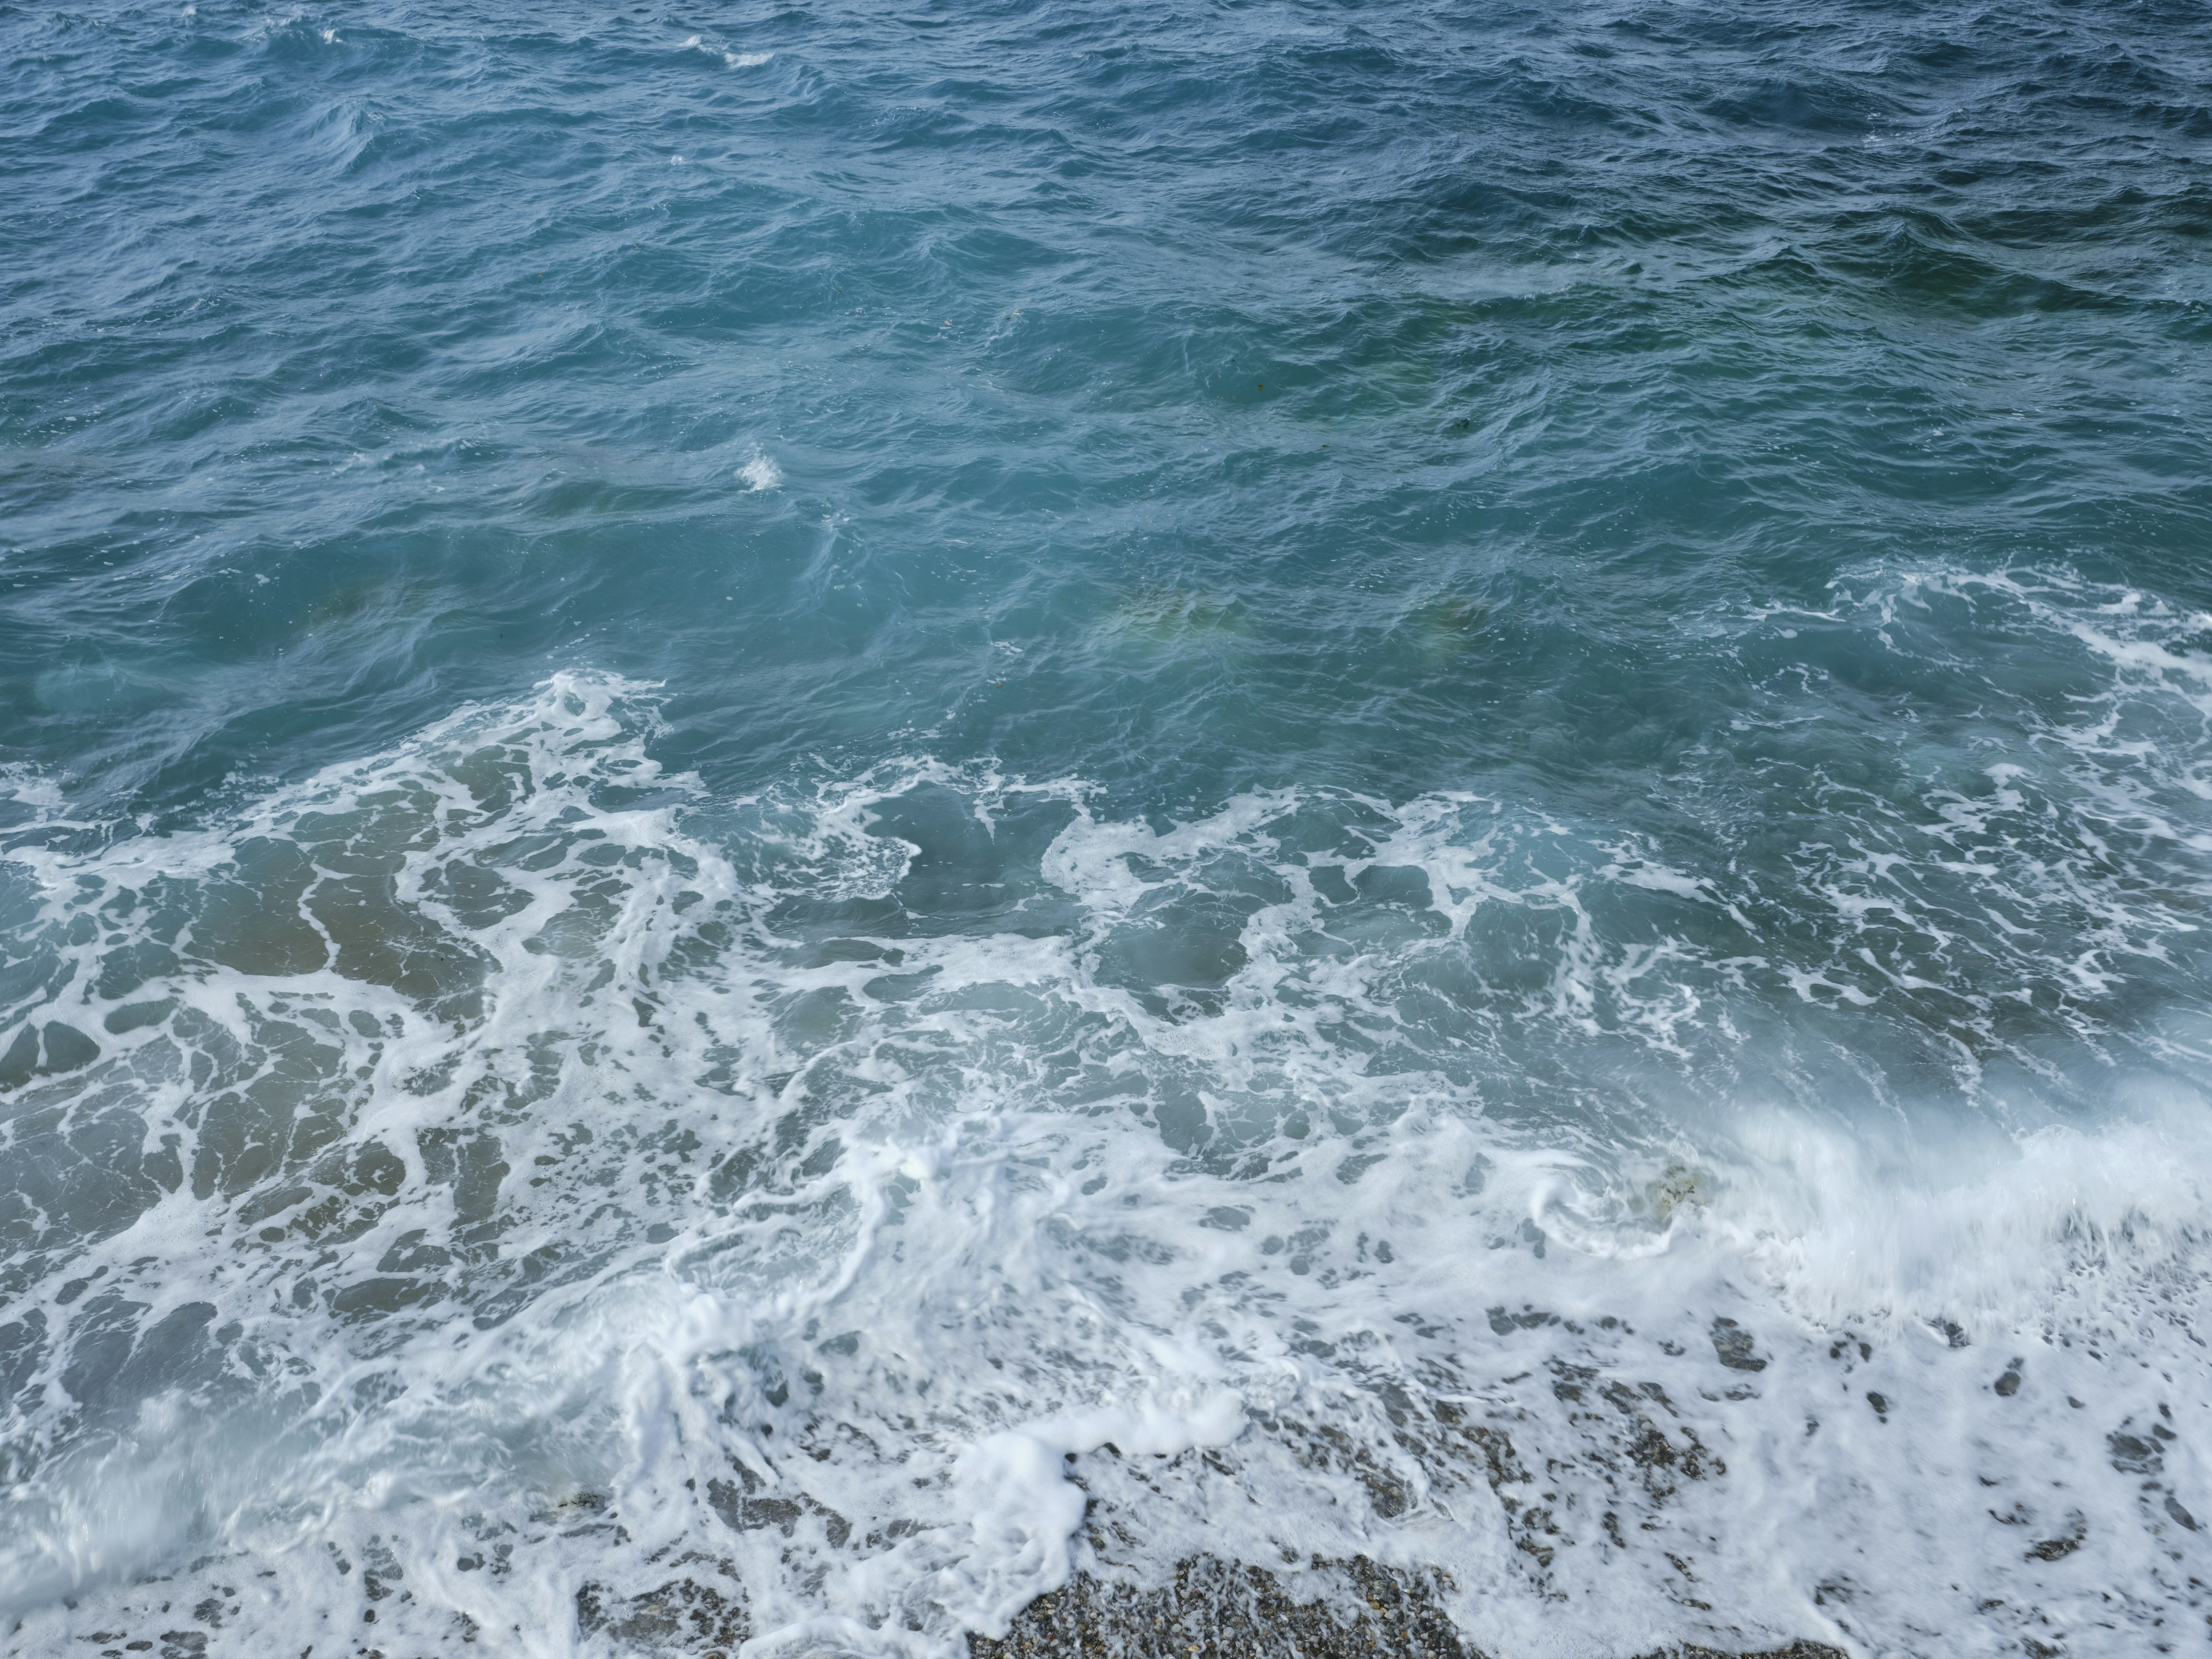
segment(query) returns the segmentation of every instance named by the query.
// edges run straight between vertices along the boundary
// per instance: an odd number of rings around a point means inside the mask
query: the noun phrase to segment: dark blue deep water
[[[1871,1656],[2197,1651],[2212,1601],[2212,1377],[2201,1338],[2212,1163],[2212,21],[2202,3],[1574,3],[259,6],[0,6],[0,1612],[26,1654],[144,1638],[209,1653],[703,1653],[709,1636],[654,1610],[708,1590],[755,1655],[943,1655],[1078,1572],[1153,1583],[1200,1551],[1272,1567],[1325,1599],[1355,1553],[1434,1573],[1465,1638],[1493,1659],[1820,1642]]]

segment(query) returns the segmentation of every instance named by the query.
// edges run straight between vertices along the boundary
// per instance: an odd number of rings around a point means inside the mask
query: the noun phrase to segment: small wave
[[[708,44],[699,35],[693,35],[684,41],[682,50],[700,52],[711,56],[719,56],[727,68],[733,70],[761,66],[770,61],[775,54],[772,52],[740,52]]]

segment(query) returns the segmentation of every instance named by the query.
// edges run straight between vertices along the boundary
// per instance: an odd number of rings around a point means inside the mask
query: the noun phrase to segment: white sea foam
[[[756,67],[769,62],[775,55],[773,52],[735,52],[706,43],[701,36],[692,35],[683,43],[683,49],[700,52],[720,58],[726,67],[732,70]]]
[[[2182,1025],[2122,1025],[2077,988],[2119,981],[2196,926],[2174,890],[2068,870],[2047,769],[1931,805],[1889,846],[1806,853],[1790,920],[1644,845],[1469,793],[1391,802],[1328,791],[1254,791],[1175,827],[1109,815],[1088,786],[915,759],[722,799],[656,764],[652,688],[574,675],[282,790],[200,831],[85,847],[26,825],[8,857],[16,1024],[0,1046],[12,1177],[3,1613],[29,1651],[205,1608],[217,1650],[292,1651],[368,1626],[387,1651],[601,1652],[643,1644],[627,1600],[684,1580],[741,1604],[755,1652],[948,1653],[1077,1570],[1150,1576],[1201,1548],[1270,1565],[1359,1552],[1453,1575],[1455,1616],[1486,1651],[1537,1656],[1818,1636],[1865,1653],[2003,1652],[2027,1638],[2124,1654],[2198,1620],[2211,1389],[2199,1341],[2207,1162]],[[1930,870],[2021,918],[1971,942],[1937,917],[1919,956],[1861,957],[1872,902],[1929,908]],[[2087,952],[2054,959],[2030,930],[2041,893],[2066,893],[2100,918]],[[2132,812],[2166,784],[2111,773],[2112,740],[2075,732],[2054,746]],[[1800,1026],[1792,976],[1853,990],[1848,1049]],[[1975,1079],[1913,1012],[1917,979],[1960,1001]],[[2100,1018],[2097,1070],[2029,1064]],[[2159,696],[2195,696],[2171,668],[2104,653]]]
[[[764,454],[756,454],[738,470],[737,476],[746,483],[749,489],[756,492],[775,489],[781,485],[783,475],[780,467],[773,459]]]
[[[60,810],[65,800],[58,781],[30,767],[17,763],[0,766],[0,797],[44,813]]]

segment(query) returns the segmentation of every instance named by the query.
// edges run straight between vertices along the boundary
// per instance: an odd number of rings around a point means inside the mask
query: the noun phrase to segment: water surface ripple
[[[1821,1642],[1872,1656],[2182,1651],[2212,1611],[2212,1374],[2203,1358],[2212,1008],[2212,33],[2197,3],[1366,4],[255,5],[0,7],[0,1613],[24,1653],[155,1640],[182,1652],[951,1654],[1077,1572],[1150,1584],[1200,1550],[1300,1578],[1358,1554],[1423,1575],[1491,1659]]]

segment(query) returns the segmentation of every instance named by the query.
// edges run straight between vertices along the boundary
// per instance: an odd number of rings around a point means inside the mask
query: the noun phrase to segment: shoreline
[[[1364,1556],[1310,1563],[1296,1590],[1269,1570],[1206,1554],[1182,1559],[1164,1584],[1146,1587],[1080,1571],[1068,1584],[1036,1597],[1016,1615],[1004,1638],[966,1635],[968,1659],[1522,1659],[1517,1654],[1480,1649],[1460,1635],[1443,1602],[1449,1580],[1382,1565]],[[602,1637],[617,1654],[671,1659],[732,1659],[755,1635],[745,1597],[685,1576],[635,1597],[614,1597],[593,1583],[575,1595],[576,1629],[586,1642]],[[77,1638],[131,1659],[221,1659],[255,1639],[243,1631],[223,1634],[224,1618],[204,1606],[155,1620],[170,1628],[106,1630]],[[1723,1649],[1686,1643],[1620,1653],[1607,1659],[1849,1659],[1844,1650],[1802,1637],[1783,1643]],[[373,1607],[349,1649],[355,1659],[400,1659],[381,1646]],[[475,1646],[483,1632],[458,1613],[447,1646]]]
[[[1168,1583],[1149,1587],[1080,1571],[1064,1587],[1039,1595],[1015,1615],[1005,1637],[965,1636],[969,1659],[1520,1659],[1511,1652],[1489,1652],[1462,1637],[1443,1603],[1449,1580],[1382,1565],[1364,1555],[1310,1564],[1296,1591],[1266,1568],[1200,1554],[1178,1562]],[[603,1607],[587,1589],[579,1599],[580,1626],[587,1632],[604,1630],[628,1652],[685,1655],[685,1659],[730,1659],[752,1634],[744,1605],[695,1580],[683,1578],[616,1608]],[[1696,1644],[1668,1644],[1613,1656],[1612,1659],[1849,1659],[1844,1650],[1801,1636],[1781,1643],[1723,1649]]]

